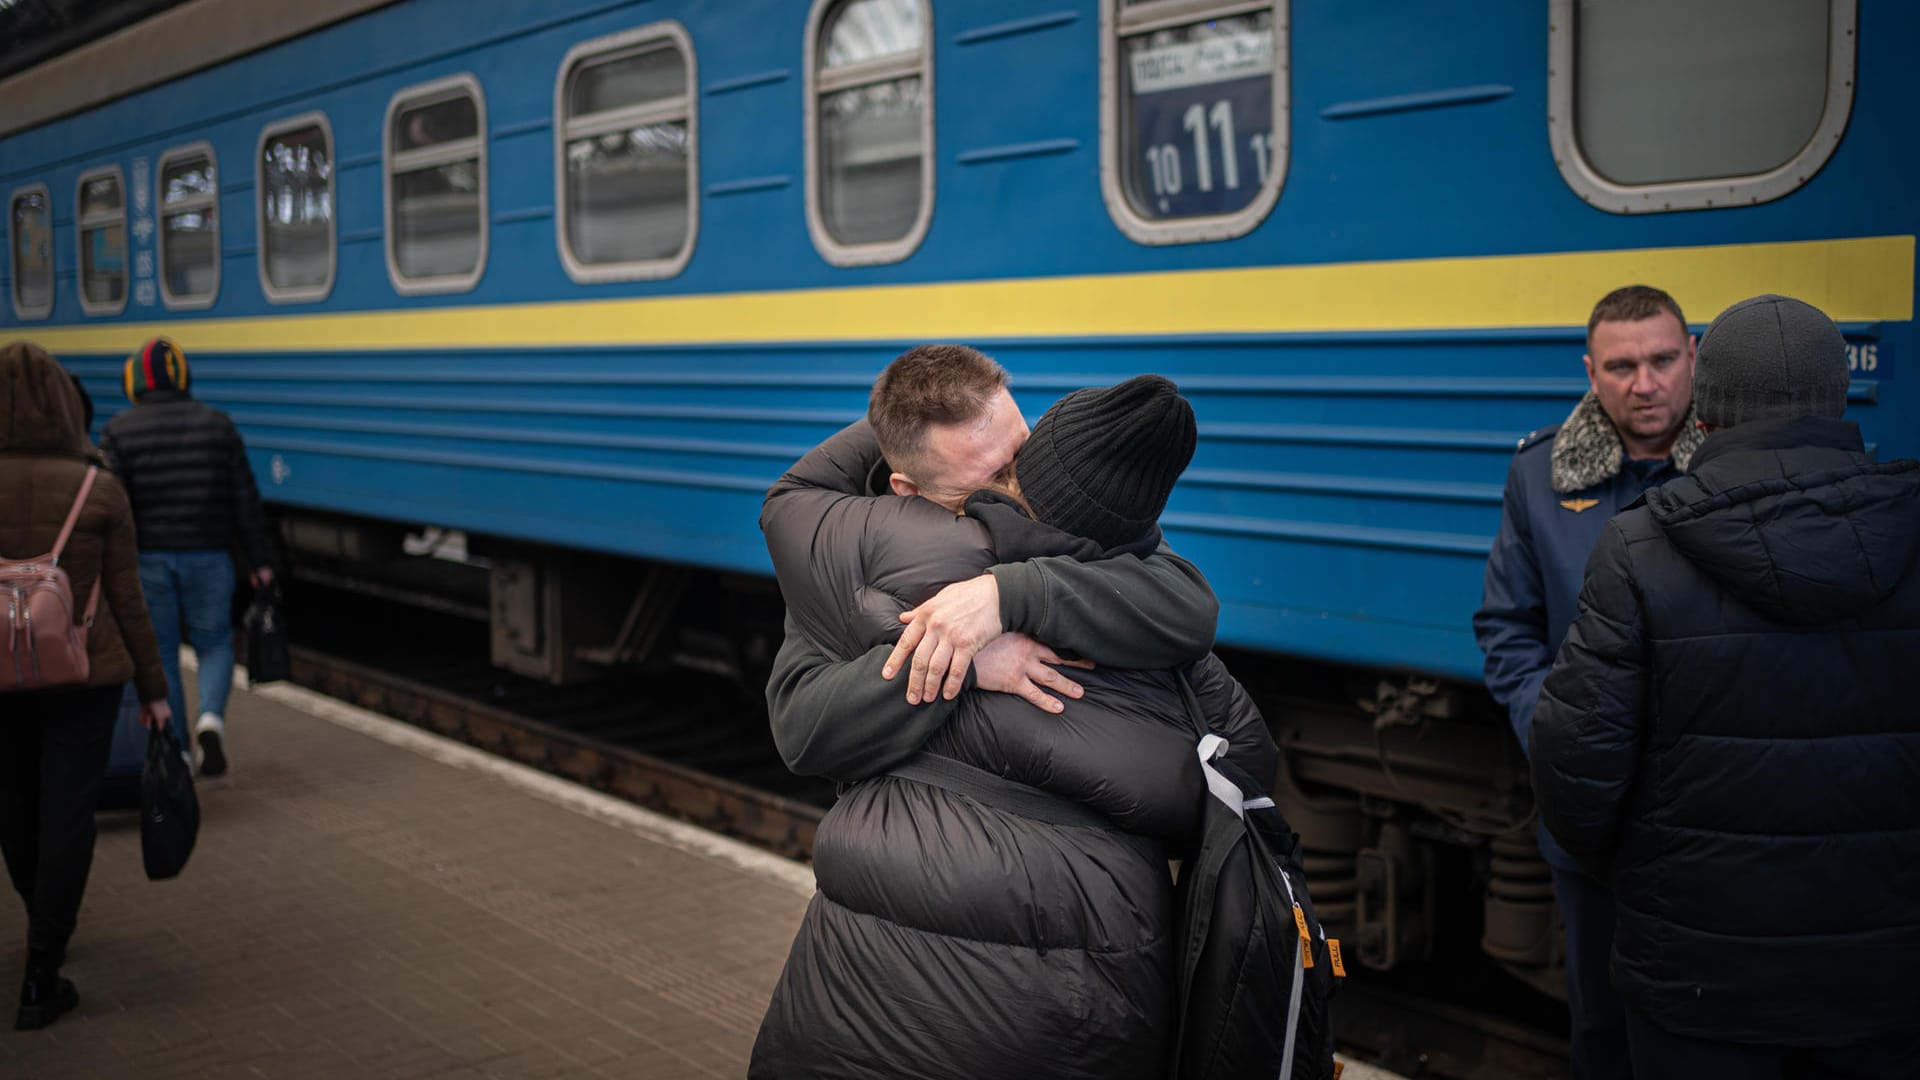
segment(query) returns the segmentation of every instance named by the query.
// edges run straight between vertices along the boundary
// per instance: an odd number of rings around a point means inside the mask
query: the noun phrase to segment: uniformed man
[[[1683,472],[1703,438],[1694,421],[1691,403],[1695,344],[1678,304],[1663,290],[1636,284],[1614,290],[1598,302],[1589,318],[1585,367],[1591,388],[1563,423],[1536,431],[1522,440],[1506,479],[1501,526],[1486,570],[1483,603],[1474,620],[1476,637],[1486,657],[1485,676],[1490,693],[1506,710],[1524,752],[1540,689],[1575,617],[1586,564],[1609,519],[1647,490]],[[1538,835],[1543,858],[1549,863],[1565,927],[1567,990],[1572,1022],[1572,1073],[1577,1080],[1630,1076],[1624,1013],[1607,974],[1614,927],[1614,901],[1604,885],[1587,874],[1542,828]]]

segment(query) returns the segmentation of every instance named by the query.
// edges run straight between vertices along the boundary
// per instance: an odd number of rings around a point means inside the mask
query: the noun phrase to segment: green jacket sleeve
[[[789,615],[785,625],[785,640],[777,655],[767,689],[771,729],[781,756],[792,771],[845,782],[879,774],[916,752],[950,717],[956,702],[943,699],[916,705],[906,703],[903,680],[885,681],[879,673],[892,647],[884,643],[855,658],[838,662],[812,643]],[[967,688],[973,688],[973,673],[968,671]]]
[[[1092,660],[1101,666],[1158,669],[1194,662],[1206,657],[1213,647],[1220,603],[1198,569],[1163,544],[1146,559],[1128,555],[1086,563],[1060,555],[992,567],[1000,592],[1003,628],[1025,633],[1055,649]]]

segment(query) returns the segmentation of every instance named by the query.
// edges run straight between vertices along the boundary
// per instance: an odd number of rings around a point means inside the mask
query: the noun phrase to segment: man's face
[[[1013,459],[1030,432],[1009,392],[1003,388],[992,398],[981,415],[968,423],[931,425],[921,465],[922,483],[896,471],[890,478],[894,492],[904,495],[920,495],[958,513],[971,493],[1004,481],[1010,473]]]
[[[1584,359],[1591,386],[1632,457],[1657,457],[1666,455],[1690,406],[1694,367],[1694,340],[1675,316],[1666,312],[1638,321],[1602,321],[1595,326],[1589,338],[1589,351]]]

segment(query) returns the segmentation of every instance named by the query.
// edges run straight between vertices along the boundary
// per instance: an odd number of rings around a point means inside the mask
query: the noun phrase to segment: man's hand
[[[157,731],[165,728],[172,716],[169,702],[165,698],[154,701],[143,702],[140,707],[140,715],[142,726]]]
[[[1091,669],[1096,665],[1086,660],[1065,661],[1051,649],[1024,634],[1006,633],[993,640],[974,657],[978,688],[1018,695],[1037,708],[1053,713],[1063,712],[1064,705],[1060,700],[1046,693],[1043,687],[1072,698],[1080,698],[1084,692],[1083,688],[1049,664]]]
[[[273,572],[271,566],[261,566],[252,570],[249,575],[250,584],[256,589],[263,587],[273,580]]]
[[[910,652],[913,658],[905,695],[910,704],[933,700],[943,691],[948,700],[957,696],[964,684],[964,677],[976,653],[1002,633],[998,586],[993,576],[989,573],[948,586],[920,606],[899,616],[907,627],[883,667],[882,677],[891,681]]]

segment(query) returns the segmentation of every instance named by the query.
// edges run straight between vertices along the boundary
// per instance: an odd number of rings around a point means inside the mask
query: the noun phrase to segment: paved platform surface
[[[113,1077],[170,1078],[695,1078],[744,1076],[752,1040],[814,883],[808,868],[284,683],[235,695],[230,721],[231,775],[199,784],[203,818],[198,847],[181,878],[154,884],[143,877],[135,815],[104,815],[89,891],[65,972],[81,990],[81,1008],[43,1032],[10,1031],[11,1008],[25,957],[23,912],[10,894],[0,906],[0,987],[7,1008],[0,1031],[0,1079],[13,1080]],[[1386,1072],[1355,1065],[1346,1080],[1394,1080]]]
[[[808,869],[288,686],[236,692],[230,719],[231,776],[201,784],[202,832],[188,869],[173,882],[149,883],[141,870],[137,817],[104,815],[93,875],[66,970],[82,993],[81,1008],[44,1032],[12,1032],[11,1011],[24,961],[24,915],[10,891],[0,908],[1,1078],[169,1078],[742,1077],[756,1029],[813,885]]]

